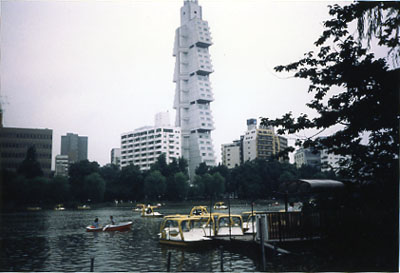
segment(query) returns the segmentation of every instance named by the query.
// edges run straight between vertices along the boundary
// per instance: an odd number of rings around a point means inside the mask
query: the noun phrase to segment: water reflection
[[[161,219],[154,218],[148,219],[141,218],[139,214],[125,208],[117,208],[113,207],[96,210],[78,211],[43,211],[20,213],[11,213],[1,214],[2,221],[0,225],[0,271],[90,271],[90,259],[94,257],[94,271],[166,271],[167,267],[168,252],[171,252],[171,271],[220,271],[220,249],[213,247],[198,249],[187,249],[159,245],[158,236]],[[84,230],[97,216],[103,225],[107,223],[111,214],[117,222],[133,221],[132,230],[124,232],[111,232],[89,233]],[[224,250],[224,271],[256,271],[256,266],[251,259],[241,254],[230,253]],[[167,214],[178,213],[189,213],[190,206],[183,207],[165,207],[162,212]]]

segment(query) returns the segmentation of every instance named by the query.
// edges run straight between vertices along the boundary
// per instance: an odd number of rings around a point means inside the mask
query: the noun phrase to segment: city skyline
[[[120,147],[120,134],[151,123],[156,112],[171,110],[171,119],[176,115],[172,108],[176,84],[172,82],[175,61],[172,55],[175,29],[179,24],[179,11],[184,1],[118,1],[112,2],[66,1],[19,1],[1,2],[2,32],[1,54],[2,58],[1,75],[1,97],[3,101],[5,127],[48,128],[53,129],[53,148],[52,163],[60,148],[60,136],[68,132],[72,132],[89,137],[88,159],[103,165],[108,164],[111,148]],[[215,125],[213,140],[218,164],[221,160],[220,149],[222,144],[229,143],[238,138],[246,130],[246,119],[263,117],[276,118],[287,112],[313,114],[304,106],[312,97],[307,93],[308,81],[287,78],[282,74],[274,73],[273,67],[298,60],[304,53],[313,49],[313,43],[323,30],[322,22],[328,19],[328,2],[316,2],[219,1],[198,1],[203,8],[204,20],[209,22],[213,43],[210,52],[215,72],[211,76],[215,101],[212,108]],[[289,137],[289,144],[293,144],[293,137]]]

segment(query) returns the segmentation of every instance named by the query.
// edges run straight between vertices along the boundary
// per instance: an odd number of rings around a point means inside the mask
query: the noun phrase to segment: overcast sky
[[[172,55],[175,31],[180,23],[179,13],[184,0],[72,1],[1,1],[1,97],[5,111],[3,125],[7,127],[48,128],[53,129],[53,168],[55,155],[60,153],[61,136],[69,132],[89,137],[88,158],[102,165],[110,163],[110,149],[120,146],[120,134],[154,122],[154,114],[169,110],[171,122],[175,121],[175,112],[172,108],[176,84],[172,82],[175,60]],[[298,60],[306,52],[313,49],[313,43],[323,31],[323,21],[329,18],[326,1],[211,0],[199,0],[203,10],[203,19],[208,21],[214,43],[209,49],[214,69],[210,77],[215,99],[211,106],[216,128],[212,133],[216,155],[219,163],[221,145],[237,139],[246,129],[246,119],[263,117],[276,118],[289,111],[312,114],[304,104],[310,100],[307,81],[292,79],[274,72],[273,67]]]

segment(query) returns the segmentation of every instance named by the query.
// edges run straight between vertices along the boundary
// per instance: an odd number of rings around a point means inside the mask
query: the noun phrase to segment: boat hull
[[[121,223],[117,225],[106,225],[105,227],[101,227],[95,228],[94,226],[90,226],[86,227],[86,231],[88,232],[92,232],[111,231],[123,231],[128,230],[131,228],[132,222],[128,222],[124,223]]]
[[[160,244],[167,245],[175,246],[188,247],[195,247],[207,245],[213,242],[212,241],[212,240],[191,241],[178,241],[174,240],[160,239],[159,242]]]

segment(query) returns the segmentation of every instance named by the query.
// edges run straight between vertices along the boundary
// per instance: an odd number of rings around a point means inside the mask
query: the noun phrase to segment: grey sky
[[[70,132],[89,137],[89,160],[97,161],[102,165],[109,163],[111,148],[120,146],[120,134],[145,125],[153,125],[156,112],[169,110],[171,122],[175,120],[175,112],[172,108],[175,89],[172,79],[175,61],[172,55],[175,32],[180,23],[179,12],[184,0],[98,1],[1,1],[1,95],[4,102],[4,127],[53,128],[53,157],[60,152],[61,135]],[[246,129],[246,119],[264,117],[276,118],[289,111],[296,113],[309,112],[305,106],[311,96],[306,93],[308,82],[296,79],[281,79],[286,76],[273,72],[274,66],[298,60],[306,52],[313,49],[313,43],[319,36],[322,30],[322,22],[328,18],[326,1],[198,0],[203,9],[203,18],[209,22],[213,41],[210,52],[215,72],[210,77],[215,98],[211,106],[216,127],[212,134],[218,162],[220,159],[220,145],[238,138]]]

